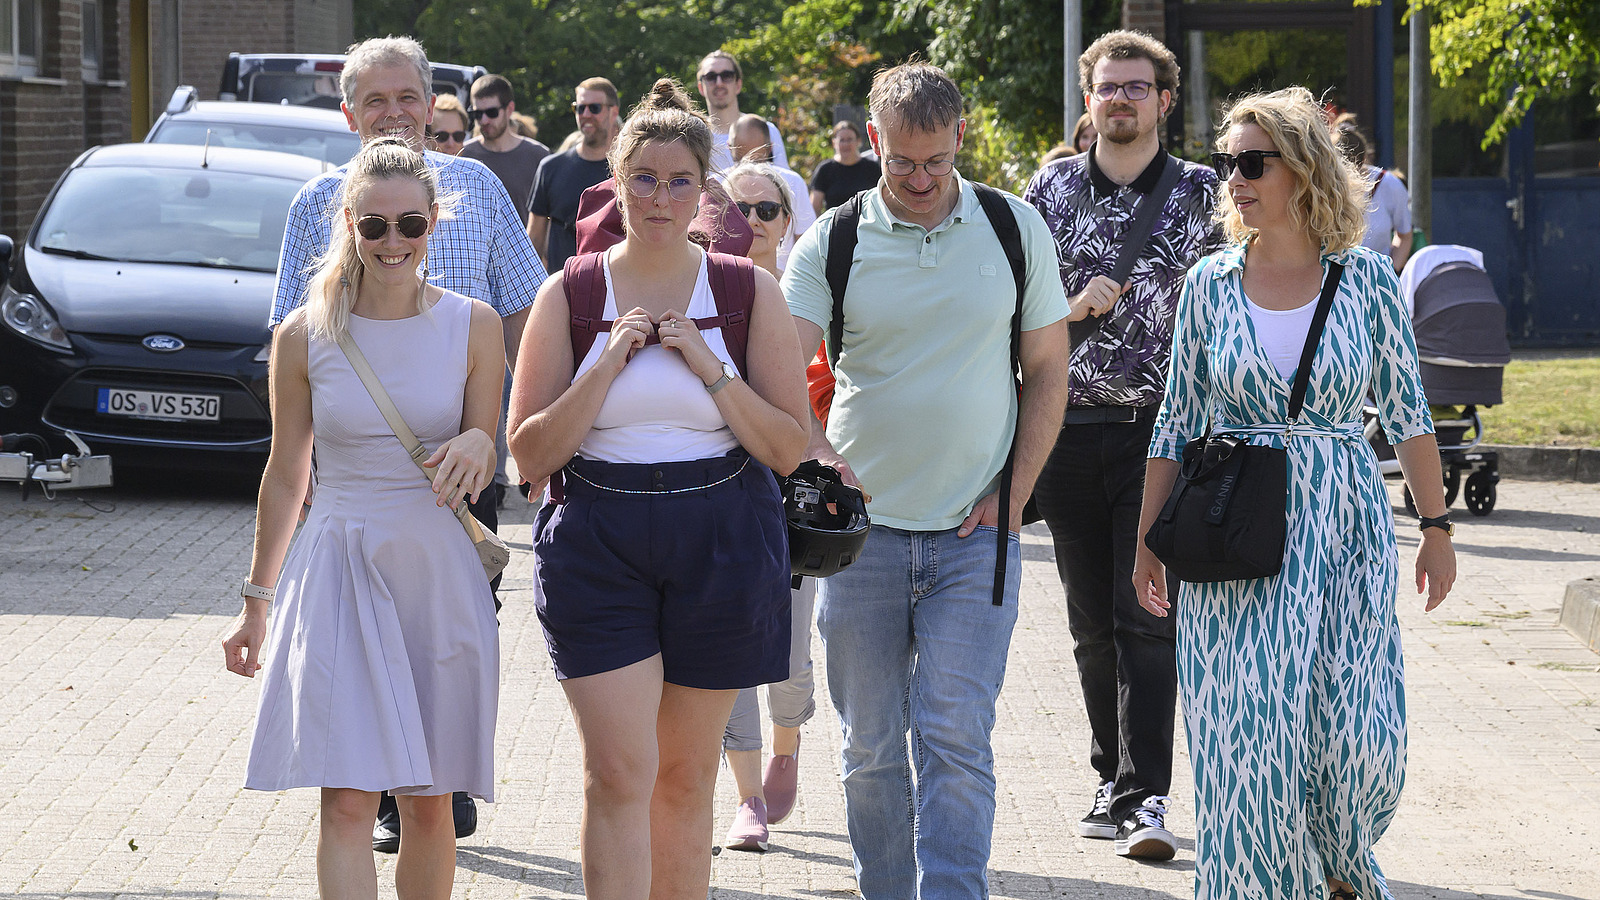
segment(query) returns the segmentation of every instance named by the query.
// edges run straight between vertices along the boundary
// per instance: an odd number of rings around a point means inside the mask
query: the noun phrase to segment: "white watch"
[[[241,590],[243,598],[264,600],[270,603],[275,599],[275,588],[262,587],[251,582],[247,578],[243,581]]]
[[[732,381],[738,377],[737,373],[731,363],[725,362],[722,365],[722,374],[720,378],[711,384],[706,386],[708,394],[714,395]]]

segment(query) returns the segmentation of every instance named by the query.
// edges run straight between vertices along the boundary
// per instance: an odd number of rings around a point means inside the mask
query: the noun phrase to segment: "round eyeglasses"
[[[361,217],[356,222],[356,230],[362,238],[368,241],[378,241],[384,238],[392,225],[397,229],[402,237],[408,239],[416,239],[422,237],[427,231],[430,223],[428,216],[417,213],[404,214],[395,222],[375,214]]]
[[[1136,102],[1146,99],[1154,86],[1151,82],[1139,80],[1120,83],[1114,82],[1098,82],[1089,85],[1089,93],[1096,99],[1103,102],[1112,100],[1120,90],[1127,100]]]
[[[631,194],[641,198],[653,198],[664,182],[669,198],[678,201],[686,201],[697,198],[700,191],[700,185],[692,179],[680,176],[665,180],[659,179],[654,175],[639,173],[628,177],[627,182]]]
[[[884,163],[884,168],[892,175],[899,177],[907,177],[913,174],[917,168],[921,167],[928,176],[937,178],[947,175],[951,172],[954,164],[953,159],[948,158],[922,163],[915,163],[909,160],[897,158],[889,158]]]

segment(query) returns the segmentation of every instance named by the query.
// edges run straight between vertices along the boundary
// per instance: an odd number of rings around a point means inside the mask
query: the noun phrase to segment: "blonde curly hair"
[[[1295,224],[1321,243],[1324,253],[1339,252],[1360,245],[1365,234],[1370,183],[1353,163],[1343,157],[1332,139],[1321,106],[1305,87],[1293,87],[1273,92],[1249,95],[1236,101],[1225,111],[1217,149],[1224,151],[1233,132],[1244,125],[1256,125],[1266,133],[1295,180],[1290,212]],[[1252,236],[1256,230],[1246,226],[1225,187],[1218,200],[1216,214],[1230,242],[1243,242]]]

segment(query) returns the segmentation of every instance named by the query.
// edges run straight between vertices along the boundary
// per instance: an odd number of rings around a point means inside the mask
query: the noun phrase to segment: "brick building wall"
[[[179,70],[180,83],[196,86],[200,99],[215,100],[218,96],[223,65],[229,52],[282,53],[341,53],[349,44],[349,0],[187,0],[183,5],[182,42]]]
[[[1165,12],[1166,0],[1123,0],[1122,9],[1122,27],[1145,32],[1165,42]]]

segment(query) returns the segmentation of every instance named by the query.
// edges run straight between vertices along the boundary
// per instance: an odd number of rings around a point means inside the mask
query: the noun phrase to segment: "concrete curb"
[[[1539,481],[1567,481],[1587,483],[1600,483],[1600,449],[1500,445],[1482,444],[1479,449],[1497,451],[1500,457],[1500,467],[1502,475],[1521,479]]]
[[[1600,651],[1600,577],[1591,576],[1568,583],[1561,610],[1560,621],[1564,627],[1592,650]]]

